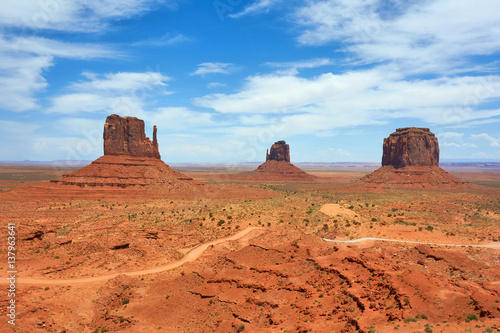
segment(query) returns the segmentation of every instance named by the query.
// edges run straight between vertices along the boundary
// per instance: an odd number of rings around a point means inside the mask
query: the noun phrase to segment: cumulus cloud
[[[36,94],[44,90],[48,85],[44,77],[45,72],[54,64],[55,58],[80,59],[98,59],[120,57],[120,53],[106,47],[94,44],[85,44],[69,43],[38,37],[29,37],[10,38],[0,34],[0,56],[2,60],[0,64],[0,109],[11,111],[27,111],[39,107]]]
[[[87,112],[112,111],[123,115],[142,114],[143,110],[144,99],[149,96],[152,92],[163,94],[170,94],[165,89],[166,83],[170,78],[159,73],[153,72],[144,72],[140,73],[132,72],[126,72],[99,74],[85,72],[81,74],[87,79],[82,81],[71,84],[68,88],[71,92],[67,93],[51,98],[51,107],[47,110],[52,113],[73,114],[83,112]]]
[[[422,2],[405,2],[394,1],[389,4],[376,0],[316,0],[307,2],[295,12],[295,22],[303,29],[298,39],[301,44],[310,45],[321,45],[336,41],[344,43],[346,51],[351,52],[361,61],[367,63],[376,63],[388,61],[395,63],[409,73],[450,73],[461,72],[469,56],[488,55],[500,51],[500,41],[497,37],[500,32],[500,22],[495,14],[500,11],[500,3],[495,0],[485,0],[477,3],[466,0],[449,1],[445,0],[438,0]],[[391,6],[391,11],[386,9]]]
[[[470,108],[462,109],[463,105],[456,102],[463,100],[464,96],[474,96],[479,84],[477,78],[467,77],[442,78],[413,81],[406,80],[403,76],[389,67],[385,66],[367,70],[352,71],[341,74],[326,73],[318,76],[307,78],[291,75],[268,74],[249,77],[240,91],[232,94],[210,94],[193,100],[195,105],[211,108],[223,114],[239,114],[246,117],[257,114],[265,115],[270,121],[275,118],[290,128],[296,128],[302,133],[313,133],[317,131],[348,126],[385,123],[392,119],[405,118],[412,118],[433,124],[450,124],[485,119],[500,115],[500,110],[496,109],[475,110]],[[500,78],[495,77],[491,80],[492,92],[491,98],[500,98]]]
[[[153,0],[122,0],[118,2],[111,0],[92,0],[52,1],[25,0],[21,1],[4,1],[0,13],[0,26],[22,28],[28,30],[46,29],[68,31],[79,31],[90,32],[99,31],[106,27],[109,21],[127,18],[144,13],[160,5],[173,5],[175,1]]]

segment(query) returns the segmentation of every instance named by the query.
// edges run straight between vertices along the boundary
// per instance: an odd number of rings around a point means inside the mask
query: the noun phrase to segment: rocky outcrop
[[[421,128],[409,127],[407,128],[399,128],[387,138],[384,139],[383,149],[382,166],[390,165],[396,168],[402,168],[408,166],[439,166],[439,147],[437,137],[427,128]]]
[[[160,159],[157,138],[157,129],[155,125],[153,128],[153,142],[147,136],[146,138],[144,121],[134,117],[121,117],[115,114],[114,114],[107,117],[104,127],[104,155],[122,155],[138,157],[152,157]]]
[[[458,178],[450,174],[439,167],[439,148],[438,141],[434,134],[427,128],[421,128],[410,127],[398,129],[387,138],[384,139],[383,148],[382,167],[370,174],[363,177],[362,180],[368,183],[384,187],[400,186],[417,187],[439,187],[444,188],[449,187],[453,188],[462,186],[466,184]]]
[[[284,141],[276,141],[271,147],[270,152],[269,154],[269,149],[266,153],[266,161],[281,161],[290,162],[290,152],[289,145]]]

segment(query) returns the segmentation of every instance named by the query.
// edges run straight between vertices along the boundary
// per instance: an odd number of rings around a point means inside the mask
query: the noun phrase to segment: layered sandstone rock
[[[396,168],[402,168],[408,166],[439,166],[439,147],[437,137],[427,128],[421,128],[409,127],[407,128],[399,128],[387,138],[384,139],[383,149],[382,166],[390,165]]]
[[[144,187],[170,191],[183,190],[199,185],[190,178],[172,169],[160,159],[156,134],[157,130],[154,125],[153,142],[145,136],[144,127],[144,121],[134,117],[121,117],[117,115],[107,117],[104,129],[104,155],[85,167],[51,182],[63,185],[75,185],[81,187],[116,187],[120,188],[135,187]]]
[[[290,152],[289,145],[284,141],[278,141],[276,142],[271,147],[270,152],[269,154],[269,149],[266,153],[266,161],[271,161],[269,160],[277,161],[281,161],[290,162]]]
[[[421,128],[410,127],[398,129],[387,138],[384,139],[383,148],[382,167],[370,174],[363,177],[363,181],[381,186],[396,186],[401,185],[413,187],[459,187],[466,184],[460,180],[439,167],[439,147],[437,137],[427,128]]]
[[[144,121],[134,117],[121,117],[115,114],[114,114],[107,117],[104,127],[104,132],[103,136],[104,140],[104,155],[121,155],[143,157],[152,157],[160,159],[157,138],[157,129],[154,125],[153,132],[153,142],[147,136],[146,138]]]

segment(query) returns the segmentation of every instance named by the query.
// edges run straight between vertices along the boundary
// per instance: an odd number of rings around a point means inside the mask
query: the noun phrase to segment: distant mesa
[[[398,129],[387,138],[384,139],[383,148],[382,167],[370,174],[362,178],[363,181],[374,184],[385,185],[400,185],[419,186],[423,187],[430,186],[458,187],[467,184],[439,167],[439,146],[437,137],[427,128],[423,128],[407,127]]]
[[[153,130],[153,141],[146,137],[144,127],[144,121],[134,117],[122,117],[114,114],[107,117],[104,127],[104,155],[83,168],[51,182],[63,185],[76,185],[82,187],[95,187],[99,186],[124,188],[131,187],[148,187],[172,191],[186,189],[199,185],[190,178],[172,169],[160,159],[158,147],[156,125]]]

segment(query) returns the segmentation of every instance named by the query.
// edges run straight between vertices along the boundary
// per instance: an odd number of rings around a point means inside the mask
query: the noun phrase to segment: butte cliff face
[[[266,153],[266,161],[281,161],[290,162],[290,149],[288,143],[287,145],[285,141],[276,141],[271,147],[270,152],[269,154],[269,149]]]
[[[134,117],[121,117],[115,114],[107,117],[104,129],[104,155],[85,167],[52,182],[62,185],[74,185],[82,187],[117,187],[121,188],[136,187],[154,188],[163,191],[171,192],[180,191],[190,191],[195,187],[199,185],[190,178],[172,169],[160,159],[156,134],[156,125],[153,131],[153,141],[146,137],[144,129],[144,121]]]
[[[115,114],[114,114],[107,117],[104,127],[104,132],[103,136],[104,140],[104,155],[121,155],[141,157],[152,157],[160,159],[157,138],[157,129],[154,125],[153,132],[153,141],[146,137],[144,121],[134,117],[121,117]]]
[[[455,187],[464,186],[464,182],[439,167],[439,147],[437,137],[427,128],[421,128],[410,127],[398,129],[387,138],[384,139],[383,148],[382,167],[370,174],[363,177],[362,180],[369,183],[383,186],[406,185],[412,187]]]
[[[383,148],[382,166],[387,166],[391,165],[395,168],[401,168],[409,166],[439,166],[439,148],[438,141],[434,134],[427,128],[421,128],[410,127],[398,129],[387,138],[384,139]]]

